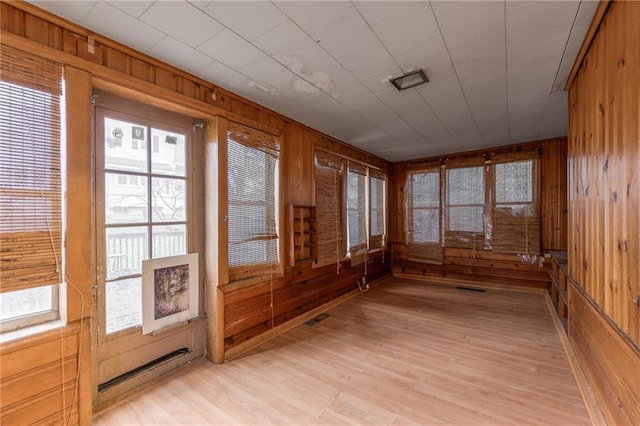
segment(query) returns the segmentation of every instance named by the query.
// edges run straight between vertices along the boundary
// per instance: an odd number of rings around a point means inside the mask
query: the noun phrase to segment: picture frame
[[[146,260],[142,261],[142,322],[143,334],[148,334],[169,326],[190,320],[198,316],[199,312],[199,274],[198,253]]]

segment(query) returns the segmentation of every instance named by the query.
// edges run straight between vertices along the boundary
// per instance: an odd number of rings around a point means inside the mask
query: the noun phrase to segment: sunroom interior
[[[1,1],[0,6],[0,423],[18,424],[640,424],[640,3],[619,1],[332,1]]]

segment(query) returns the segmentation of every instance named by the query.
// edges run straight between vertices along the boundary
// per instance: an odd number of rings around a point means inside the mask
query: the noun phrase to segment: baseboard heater
[[[189,353],[188,348],[180,348],[180,349],[173,351],[147,363],[112,379],[104,383],[98,385],[98,390],[99,392],[120,383],[141,373],[152,368]]]

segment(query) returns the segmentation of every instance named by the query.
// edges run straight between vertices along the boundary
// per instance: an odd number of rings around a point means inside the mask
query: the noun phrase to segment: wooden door
[[[201,164],[197,161],[201,147],[201,127],[196,120],[125,100],[103,93],[95,95],[96,187],[96,236],[97,294],[94,317],[94,406],[101,406],[131,389],[203,354],[204,326],[202,320],[198,318],[146,335],[142,335],[142,260],[202,252],[201,212],[201,188]],[[200,288],[199,312],[203,312],[201,272],[198,284]]]

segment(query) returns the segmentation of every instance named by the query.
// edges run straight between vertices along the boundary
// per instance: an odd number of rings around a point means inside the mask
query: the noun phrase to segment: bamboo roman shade
[[[484,245],[484,219],[485,197],[485,178],[484,167],[482,157],[472,163],[478,164],[446,164],[446,183],[445,210],[444,214],[445,220],[445,247],[471,248],[482,249]]]
[[[370,225],[369,242],[370,249],[375,249],[383,247],[385,243],[385,197],[386,175],[381,171],[374,169],[370,169],[369,175],[370,179],[369,184],[370,203],[369,208]]]
[[[441,202],[440,165],[418,170],[409,170],[407,174],[407,198],[406,203],[407,207],[406,230],[409,260],[424,263],[443,264],[443,253],[441,233]]]
[[[348,249],[351,260],[351,265],[356,265],[364,262],[367,248],[366,207],[366,193],[367,167],[358,163],[349,162],[347,172],[347,207]]]
[[[62,283],[63,235],[61,151],[61,121],[60,108],[62,89],[62,69],[61,65],[3,45],[1,50],[0,73],[0,191],[0,291],[4,292],[40,286]]]
[[[539,255],[540,251],[540,227],[538,189],[538,154],[536,150],[531,152],[508,154],[492,157],[492,165],[494,177],[494,199],[492,211],[492,245],[495,252]]]
[[[343,247],[343,211],[342,207],[343,193],[343,186],[344,160],[340,157],[324,151],[315,151],[315,196],[318,249],[318,256],[315,266],[323,266],[335,263],[341,260],[344,256]]]
[[[272,273],[278,269],[277,196],[279,152],[279,143],[277,137],[231,122],[227,133],[228,165],[228,242],[229,280],[232,281]]]

